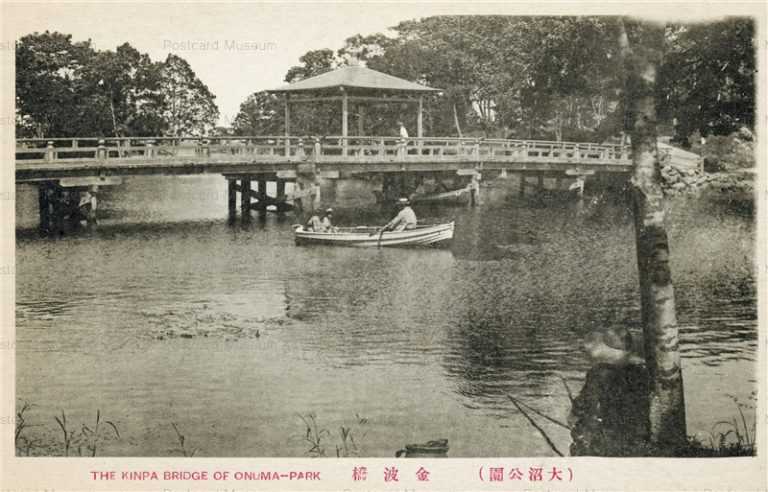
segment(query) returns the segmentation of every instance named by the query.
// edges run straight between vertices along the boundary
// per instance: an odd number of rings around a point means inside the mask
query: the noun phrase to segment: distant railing
[[[123,161],[206,160],[218,162],[259,161],[270,162],[279,161],[352,162],[356,163],[390,161],[417,162],[454,162],[458,161],[495,162],[570,162],[586,164],[629,164],[628,148],[618,145],[570,142],[469,138],[414,138],[359,136],[344,137],[338,136],[313,137],[281,136],[238,136],[234,137],[189,138],[180,137],[78,138],[20,139],[16,140],[16,161],[26,163],[74,162],[119,160]]]

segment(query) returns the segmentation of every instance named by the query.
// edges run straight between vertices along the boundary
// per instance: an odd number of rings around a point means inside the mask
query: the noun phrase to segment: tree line
[[[284,78],[291,83],[347,64],[363,64],[372,69],[442,89],[442,94],[428,101],[424,119],[427,136],[476,136],[587,141],[603,141],[622,132],[625,125],[620,56],[616,42],[621,20],[617,17],[439,16],[401,22],[392,28],[393,37],[381,33],[351,36],[339,50],[321,49],[306,52]],[[744,127],[753,128],[755,105],[755,23],[750,18],[727,18],[720,21],[694,25],[672,24],[664,26],[662,54],[657,85],[656,104],[662,130],[687,146],[690,135],[725,135]],[[244,100],[232,127],[235,134],[280,134],[284,125],[281,97],[259,90]],[[324,134],[340,126],[339,109],[327,104],[316,103],[296,107],[291,123],[292,133]],[[382,105],[362,115],[371,135],[395,134],[397,121],[414,119],[408,107],[387,107]]]
[[[89,41],[73,42],[71,35],[47,31],[23,36],[16,44],[16,132],[18,137],[103,137],[204,135],[211,131],[219,117],[215,97],[183,58],[170,53],[164,61],[155,62],[126,42],[113,50],[95,50]]]
[[[443,90],[439,96],[431,96],[425,106],[424,122],[426,136],[475,136],[586,141],[604,141],[621,133],[626,125],[618,49],[615,42],[621,21],[618,17],[438,16],[400,22],[389,35],[379,33],[350,36],[338,50],[319,49],[306,52],[286,74],[285,81],[290,83],[346,65],[357,64]],[[284,113],[281,97],[261,90],[250,95],[241,105],[230,129],[215,128],[219,115],[214,96],[183,58],[172,54],[158,63],[126,43],[113,50],[94,50],[90,41],[73,42],[70,35],[47,31],[23,36],[16,45],[16,135],[30,137],[189,135],[208,135],[225,132],[237,135],[271,135],[283,133]],[[691,135],[727,135],[744,127],[753,129],[755,108],[755,22],[749,18],[726,18],[720,21],[693,25],[673,24],[665,25],[655,100],[662,130],[686,146]],[[340,111],[336,104],[316,102],[294,106],[291,118],[292,134],[341,134]],[[416,116],[412,105],[376,105],[358,113],[352,107],[352,118],[362,118],[367,135],[396,135],[398,119],[414,129]]]

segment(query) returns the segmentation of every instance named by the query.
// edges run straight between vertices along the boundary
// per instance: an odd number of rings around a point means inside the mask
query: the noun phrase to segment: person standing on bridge
[[[407,130],[402,121],[398,121],[399,129],[399,134],[402,140],[403,139],[408,139],[409,135]]]
[[[400,198],[398,201],[398,206],[400,209],[397,215],[380,230],[383,231],[390,230],[395,231],[401,231],[411,229],[417,226],[417,218],[415,213],[410,206],[410,201],[406,198]]]
[[[406,154],[406,147],[408,143],[409,134],[402,121],[398,121],[400,138],[400,141],[398,145],[398,153],[400,157],[404,157]]]

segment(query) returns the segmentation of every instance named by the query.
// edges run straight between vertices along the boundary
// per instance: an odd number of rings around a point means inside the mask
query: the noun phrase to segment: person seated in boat
[[[327,208],[321,217],[316,214],[311,217],[307,223],[305,229],[314,232],[336,232],[338,229],[332,225],[332,219],[333,209]]]
[[[304,228],[305,230],[315,232],[323,232],[323,227],[321,218],[317,214],[313,214],[307,222]]]
[[[338,227],[333,226],[332,222],[333,208],[327,208],[321,220],[322,232],[338,232]]]
[[[413,229],[417,224],[417,218],[415,213],[410,206],[410,202],[408,198],[400,198],[398,201],[398,206],[400,209],[397,215],[388,223],[383,228],[383,230],[399,231]]]

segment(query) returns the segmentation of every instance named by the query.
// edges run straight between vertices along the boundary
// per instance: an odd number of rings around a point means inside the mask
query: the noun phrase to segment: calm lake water
[[[53,416],[64,410],[73,428],[94,421],[96,410],[119,427],[122,439],[100,443],[99,455],[150,456],[180,454],[172,421],[186,437],[187,447],[207,456],[306,456],[310,446],[301,417],[314,413],[328,455],[335,456],[342,426],[351,427],[359,455],[389,457],[406,444],[447,437],[452,457],[553,455],[543,439],[509,403],[510,394],[563,421],[571,407],[561,377],[577,392],[588,368],[579,340],[593,328],[623,324],[638,332],[639,306],[633,230],[630,214],[616,202],[585,213],[574,204],[517,198],[511,181],[495,180],[480,208],[415,209],[426,222],[455,218],[457,238],[448,250],[294,247],[291,227],[294,217],[230,226],[226,222],[225,179],[199,177],[133,178],[101,196],[104,218],[96,232],[71,234],[59,239],[38,238],[32,230],[36,216],[36,190],[17,187],[16,330],[17,398],[35,404],[27,414],[30,435],[50,444],[60,439]],[[734,398],[747,403],[756,386],[757,316],[753,266],[754,218],[724,204],[678,198],[670,203],[670,236],[690,434],[707,434],[717,421],[738,416]],[[333,204],[342,208],[336,221],[344,226],[388,220],[376,211],[353,211],[361,183],[340,186]],[[539,420],[561,450],[568,451],[569,432]]]

